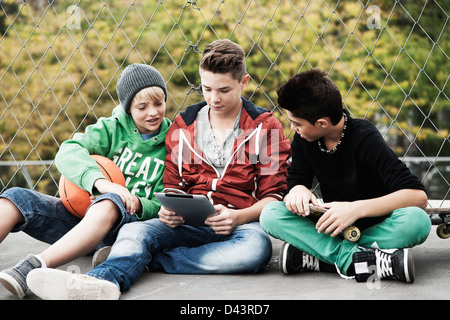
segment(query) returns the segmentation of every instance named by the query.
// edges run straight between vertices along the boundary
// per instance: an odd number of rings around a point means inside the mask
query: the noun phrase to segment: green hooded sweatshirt
[[[157,217],[160,206],[159,201],[153,197],[153,192],[161,192],[163,188],[164,161],[166,156],[165,137],[171,124],[170,120],[164,118],[158,135],[144,141],[131,116],[124,112],[120,105],[114,109],[111,117],[102,117],[94,124],[87,127],[84,133],[76,133],[73,138],[63,143],[55,158],[56,167],[66,178],[91,194],[95,194],[94,183],[97,179],[104,177],[96,162],[90,155],[94,154],[106,157],[114,161],[124,174],[127,189],[138,197],[142,205],[142,212],[137,218],[144,220]]]

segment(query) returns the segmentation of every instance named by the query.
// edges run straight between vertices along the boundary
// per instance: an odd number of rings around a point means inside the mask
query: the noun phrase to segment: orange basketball
[[[76,217],[83,218],[87,209],[91,203],[89,192],[82,189],[61,175],[59,183],[59,191],[60,197],[65,207]],[[125,186],[125,180],[123,174],[118,166],[111,160],[105,157],[97,155],[90,155],[95,159],[103,174],[109,181]]]

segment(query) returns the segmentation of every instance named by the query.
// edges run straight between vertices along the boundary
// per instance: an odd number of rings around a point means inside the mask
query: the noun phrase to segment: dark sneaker
[[[15,266],[0,272],[0,283],[9,291],[16,296],[21,299],[26,295],[28,291],[28,287],[26,281],[27,276],[30,271],[34,269],[42,267],[41,263],[37,257],[33,255],[28,255],[28,257],[15,265]]]
[[[356,282],[366,282],[370,276],[375,275],[377,279],[390,278],[409,283],[414,282],[415,276],[414,260],[411,249],[393,249],[385,250],[378,249],[360,248],[364,251],[353,253],[353,264]]]
[[[116,285],[109,281],[98,279],[94,277],[83,274],[78,274],[56,269],[44,268],[40,269],[36,269],[30,272],[27,278],[27,284],[32,292],[42,299],[47,300],[118,300],[120,297],[120,290]]]
[[[337,272],[335,266],[330,264],[325,263],[313,256],[305,253],[288,243],[284,242],[280,248],[279,257],[279,269],[285,274],[292,274],[301,272],[306,271],[318,271],[335,273]]]

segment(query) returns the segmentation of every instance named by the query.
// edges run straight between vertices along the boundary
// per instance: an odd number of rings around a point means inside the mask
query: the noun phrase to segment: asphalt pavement
[[[121,295],[121,300],[174,300],[181,301],[173,312],[188,312],[183,306],[199,305],[202,301],[253,301],[251,302],[281,300],[286,301],[313,300],[450,300],[450,239],[441,239],[436,234],[436,226],[433,226],[428,239],[421,245],[414,248],[416,277],[414,283],[409,284],[391,280],[374,281],[366,283],[358,283],[354,280],[346,280],[335,274],[316,272],[309,272],[293,275],[284,275],[278,269],[278,252],[282,242],[273,238],[273,256],[265,271],[259,274],[179,275],[173,275],[162,273],[144,273],[137,283],[127,292]],[[9,235],[0,246],[0,270],[10,267],[30,253],[39,253],[49,245],[38,241],[21,232]],[[58,269],[84,273],[90,270],[91,256],[84,256]],[[4,287],[0,286],[0,300],[18,300],[15,296],[11,295]],[[29,293],[24,300],[40,300],[35,294]]]

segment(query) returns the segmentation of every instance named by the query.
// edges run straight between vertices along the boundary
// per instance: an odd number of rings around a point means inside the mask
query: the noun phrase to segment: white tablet
[[[154,195],[158,199],[162,206],[175,212],[185,220],[185,224],[195,226],[205,226],[204,222],[209,216],[218,214],[209,200],[203,195],[180,194],[174,193],[169,193],[155,192]]]

